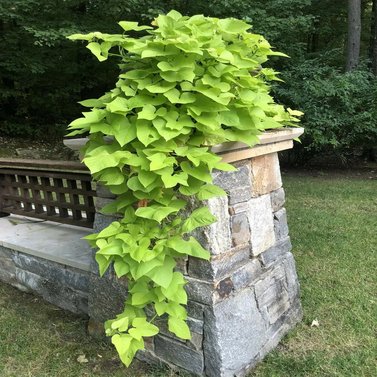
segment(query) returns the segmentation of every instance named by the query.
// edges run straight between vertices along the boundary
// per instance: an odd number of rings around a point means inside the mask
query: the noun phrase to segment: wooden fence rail
[[[15,214],[68,224],[91,228],[93,224],[95,212],[94,204],[95,190],[90,174],[86,167],[78,162],[64,161],[36,160],[8,159],[0,159],[0,211],[4,214]]]

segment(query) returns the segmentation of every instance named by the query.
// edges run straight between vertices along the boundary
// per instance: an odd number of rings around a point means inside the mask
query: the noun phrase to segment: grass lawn
[[[261,365],[253,375],[257,377],[294,376],[329,376],[372,377],[377,376],[377,192],[377,180],[337,177],[329,173],[321,176],[313,177],[288,174],[283,177],[287,196],[288,219],[300,283],[304,317],[303,321]],[[320,327],[309,326],[316,318]]]
[[[301,287],[304,320],[251,375],[256,377],[343,376],[357,377],[366,376],[377,377],[377,273],[377,181],[366,178],[348,178],[327,174],[314,177],[291,173],[283,176],[287,197],[287,207],[290,229]],[[83,376],[130,377],[165,377],[174,375],[172,371],[148,369],[137,362],[129,371],[121,367],[112,348],[106,343],[92,340],[85,334],[85,321],[47,304],[31,295],[22,293],[8,286],[0,284],[0,377],[79,377]],[[88,363],[78,363],[77,358],[84,354]],[[312,320],[317,320],[320,327],[311,327]]]

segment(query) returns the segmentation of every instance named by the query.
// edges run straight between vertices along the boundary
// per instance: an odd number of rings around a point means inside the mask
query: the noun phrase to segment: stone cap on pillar
[[[90,138],[84,137],[80,138],[67,138],[63,140],[64,145],[68,148],[74,151],[79,152],[80,150],[86,143],[89,139]]]
[[[286,128],[275,130],[265,132],[258,136],[259,140],[259,143],[253,147],[249,147],[247,144],[240,142],[227,142],[214,146],[211,150],[221,156],[222,156],[224,162],[233,162],[247,159],[268,154],[293,148],[293,140],[297,138],[304,133],[304,128],[300,127],[295,128]]]

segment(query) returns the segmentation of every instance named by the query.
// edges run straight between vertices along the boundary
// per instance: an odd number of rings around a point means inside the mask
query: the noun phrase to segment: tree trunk
[[[308,53],[314,53],[318,51],[319,39],[320,35],[319,33],[320,27],[320,23],[318,19],[315,19],[313,23],[313,31],[308,35],[307,50]]]
[[[350,71],[358,66],[360,53],[361,24],[361,0],[348,0],[348,37],[347,52],[346,71]]]
[[[372,12],[371,23],[370,47],[370,54],[371,64],[372,70],[375,75],[377,75],[377,0],[373,0]]]

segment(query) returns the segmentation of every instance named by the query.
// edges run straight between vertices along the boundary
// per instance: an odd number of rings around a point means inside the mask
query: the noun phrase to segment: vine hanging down
[[[105,324],[106,334],[111,337],[122,361],[128,366],[138,350],[144,349],[144,338],[156,335],[160,329],[153,324],[156,317],[166,315],[169,330],[181,339],[190,339],[190,331],[187,325],[185,279],[182,273],[176,270],[177,260],[187,255],[208,260],[210,255],[191,234],[194,229],[212,224],[216,219],[205,206],[194,210],[187,216],[187,201],[190,196],[202,201],[227,193],[212,183],[211,172],[215,169],[226,171],[234,170],[233,166],[222,162],[220,157],[210,151],[212,145],[229,141],[241,141],[251,146],[258,142],[258,135],[264,130],[296,124],[300,113],[276,104],[270,94],[269,80],[277,80],[275,71],[261,66],[273,55],[285,56],[273,50],[262,36],[249,33],[250,25],[237,19],[219,19],[201,16],[185,17],[175,11],[156,17],[152,26],[140,26],[135,22],[118,22],[124,33],[115,35],[97,32],[71,35],[70,39],[88,41],[87,47],[101,62],[111,56],[118,59],[120,70],[119,78],[114,89],[99,98],[82,101],[82,105],[91,109],[69,125],[70,135],[89,134],[89,140],[85,148],[83,161],[92,173],[93,179],[105,185],[118,198],[101,211],[120,215],[119,219],[100,232],[86,237],[91,245],[98,250],[95,256],[102,276],[112,263],[117,277],[128,279],[129,292],[123,312]],[[148,306],[156,315],[149,319],[145,311]],[[139,31],[140,37],[133,37]]]

